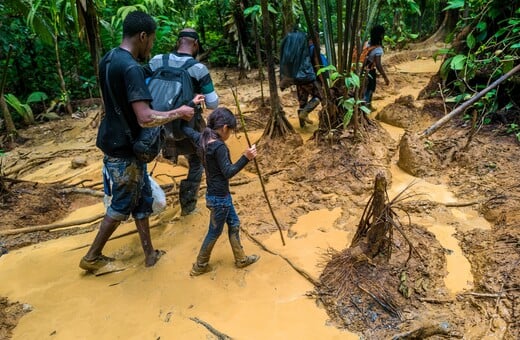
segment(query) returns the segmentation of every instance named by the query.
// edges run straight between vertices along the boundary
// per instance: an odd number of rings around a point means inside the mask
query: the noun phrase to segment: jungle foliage
[[[520,57],[520,3],[512,1],[451,0],[445,9],[457,12],[460,19],[448,40],[452,47],[438,52],[447,55],[441,67],[440,74],[445,86],[443,90],[447,102],[458,103],[467,100],[518,64]],[[510,130],[515,131],[519,121],[520,101],[518,77],[506,86],[491,90],[473,106],[478,112],[478,126],[489,123],[495,118],[510,124]],[[468,113],[467,120],[472,117]],[[509,119],[505,119],[506,115],[510,115]]]
[[[40,114],[53,106],[68,112],[71,101],[99,96],[96,78],[96,55],[101,55],[120,42],[123,18],[129,11],[142,10],[154,16],[158,24],[157,38],[152,54],[170,51],[175,45],[177,32],[184,27],[192,27],[198,30],[206,52],[201,56],[208,66],[238,67],[242,71],[266,64],[266,51],[271,49],[276,63],[280,41],[289,30],[296,28],[310,32],[312,26],[324,44],[334,80],[342,80],[346,87],[345,95],[360,85],[359,74],[350,72],[350,63],[354,46],[366,40],[370,25],[381,24],[386,27],[385,48],[403,48],[410,42],[423,40],[434,33],[441,24],[446,12],[455,13],[457,25],[449,37],[453,47],[440,53],[448,56],[442,70],[447,98],[461,101],[517,63],[520,44],[520,20],[519,5],[510,1],[457,0],[447,1],[421,0],[284,0],[261,6],[261,0],[137,0],[133,2],[117,0],[6,0],[0,3],[0,70],[6,63],[8,50],[12,47],[13,55],[9,60],[3,92],[16,107],[10,104],[9,109],[17,127],[34,122],[19,109],[28,104],[34,118],[50,119]],[[495,110],[503,107],[514,108],[518,102],[511,89],[507,96],[501,97],[493,93],[480,103],[483,110]],[[359,103],[344,96],[343,105],[345,116],[339,117],[346,126]],[[263,12],[268,12],[270,28],[262,25]],[[93,23],[86,22],[85,13],[90,13]],[[34,102],[27,102],[34,96],[45,99]],[[88,36],[96,25],[95,37]],[[6,128],[0,119],[0,132]],[[458,40],[466,43],[457,45]],[[95,45],[93,39],[100,41]]]

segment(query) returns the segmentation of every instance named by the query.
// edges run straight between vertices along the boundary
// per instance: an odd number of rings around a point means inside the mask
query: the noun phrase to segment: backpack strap
[[[116,100],[110,85],[109,80],[109,67],[112,60],[113,55],[116,49],[117,48],[113,48],[109,53],[105,61],[106,65],[105,80],[105,85],[111,98],[114,108],[118,117],[119,117],[126,134],[133,145],[134,141],[132,136],[131,131],[122,111]]]
[[[168,67],[169,65],[169,54],[163,54],[162,57],[163,67]]]

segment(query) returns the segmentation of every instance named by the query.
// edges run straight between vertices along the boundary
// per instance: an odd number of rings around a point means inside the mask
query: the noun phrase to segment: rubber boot
[[[298,117],[300,128],[306,127],[305,126],[305,119],[304,119],[300,117],[302,109],[298,109]]]
[[[239,235],[238,231],[234,232],[230,231],[229,236],[229,241],[234,255],[235,261],[235,266],[238,268],[243,268],[249,266],[259,260],[259,256],[253,254],[253,255],[246,256],[240,241]]]
[[[187,215],[194,211],[196,207],[197,201],[198,191],[200,186],[200,182],[189,181],[187,180],[183,180],[180,182],[179,195],[179,200],[181,207],[181,215]]]
[[[204,274],[210,270],[210,266],[208,265],[212,250],[216,242],[216,240],[209,242],[206,246],[203,242],[195,263],[193,265],[189,276],[198,276]]]

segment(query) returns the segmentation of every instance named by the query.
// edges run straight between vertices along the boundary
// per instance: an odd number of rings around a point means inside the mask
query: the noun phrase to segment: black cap
[[[193,31],[181,31],[178,36],[179,38],[186,37],[192,38],[196,40],[199,40],[199,37],[197,32]]]
[[[180,33],[179,31],[178,37],[179,39],[185,37],[191,38],[197,41],[199,46],[198,52],[199,54],[204,52],[198,33],[195,31],[181,31]]]

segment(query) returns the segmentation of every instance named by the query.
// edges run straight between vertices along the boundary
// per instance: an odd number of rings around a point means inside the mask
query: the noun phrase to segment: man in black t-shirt
[[[134,139],[138,136],[142,128],[159,126],[176,119],[190,120],[194,113],[194,108],[185,105],[173,110],[165,112],[153,110],[149,105],[152,99],[145,82],[145,71],[139,63],[149,57],[155,38],[156,24],[152,17],[142,12],[136,11],[128,14],[123,23],[123,38],[120,46],[105,56],[100,63],[99,78],[105,106],[105,114],[99,128],[96,145],[104,152],[104,166],[103,170],[105,190],[112,198],[98,232],[88,252],[81,260],[79,267],[92,273],[115,259],[103,255],[102,251],[108,240],[120,223],[132,215],[140,238],[145,257],[145,267],[153,266],[164,252],[153,248],[149,228],[149,217],[152,212],[153,199],[146,164],[137,160],[133,154],[132,143],[118,114],[118,110],[123,115]],[[201,102],[204,97],[198,94],[194,99],[195,104]],[[111,55],[110,62],[106,63],[109,54]]]

